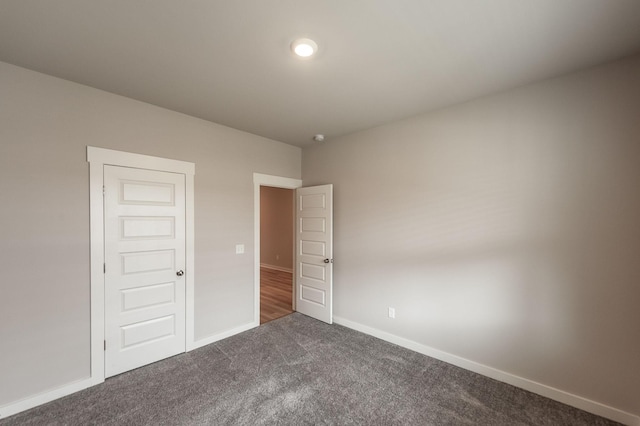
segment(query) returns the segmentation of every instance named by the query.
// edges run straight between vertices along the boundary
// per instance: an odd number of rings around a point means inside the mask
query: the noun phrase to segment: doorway
[[[258,173],[254,173],[253,177],[254,185],[254,284],[254,320],[253,325],[260,326],[261,308],[261,249],[261,187],[268,187],[289,189],[294,191],[302,186],[302,180]],[[294,286],[292,298],[293,298],[292,311],[296,310],[295,298],[296,296],[296,291]],[[294,263],[293,270],[293,277],[296,273],[296,268]]]
[[[293,276],[294,254],[294,190],[290,189],[267,186],[260,186],[260,325],[289,314],[293,312]]]
[[[292,189],[296,190],[295,211],[295,250],[293,271],[294,281],[292,310],[331,324],[333,313],[333,184],[326,184],[302,188],[302,180],[254,173],[254,326],[260,326],[260,287],[261,205],[260,200],[261,186]]]

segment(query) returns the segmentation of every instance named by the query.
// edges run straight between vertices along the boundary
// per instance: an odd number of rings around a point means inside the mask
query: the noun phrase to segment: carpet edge
[[[522,389],[608,419],[630,426],[640,426],[640,417],[631,413],[546,385],[491,367],[452,354],[393,334],[388,332],[334,315],[333,319],[334,323],[372,336],[433,358]]]

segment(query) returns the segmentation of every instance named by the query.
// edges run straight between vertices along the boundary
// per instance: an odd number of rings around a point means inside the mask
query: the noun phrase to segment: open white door
[[[333,186],[330,184],[296,189],[296,311],[330,324],[332,323],[332,281],[333,259],[333,225],[332,194]]]
[[[104,165],[105,220],[104,225],[105,251],[105,376],[109,377],[177,354],[185,351],[185,175],[174,173]]]

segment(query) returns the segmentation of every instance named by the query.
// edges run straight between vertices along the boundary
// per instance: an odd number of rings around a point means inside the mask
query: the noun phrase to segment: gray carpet
[[[99,385],[0,421],[0,425],[130,425],[446,425],[610,425],[614,423],[590,414],[337,325],[330,326],[295,313],[257,328],[193,351],[114,377]]]

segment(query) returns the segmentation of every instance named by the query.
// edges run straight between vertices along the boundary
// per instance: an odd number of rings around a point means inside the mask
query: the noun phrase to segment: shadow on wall
[[[593,111],[580,108],[581,99],[555,104],[550,93],[531,102],[492,100],[365,132],[304,151],[305,184],[329,180],[335,184],[335,314],[507,372],[601,400],[622,401],[630,399],[627,390],[640,379],[636,370],[628,371],[640,358],[640,344],[629,339],[640,332],[636,303],[630,300],[640,279],[640,265],[635,258],[640,250],[640,190],[639,146],[629,127],[633,107],[621,108],[628,122],[613,138],[610,127],[589,118]],[[598,120],[620,123],[620,115],[598,110]],[[390,321],[386,315],[388,306],[396,307],[396,320]],[[325,175],[320,165],[331,164],[331,175]],[[515,103],[523,110],[513,114],[510,103]],[[597,391],[603,383],[608,391]]]

